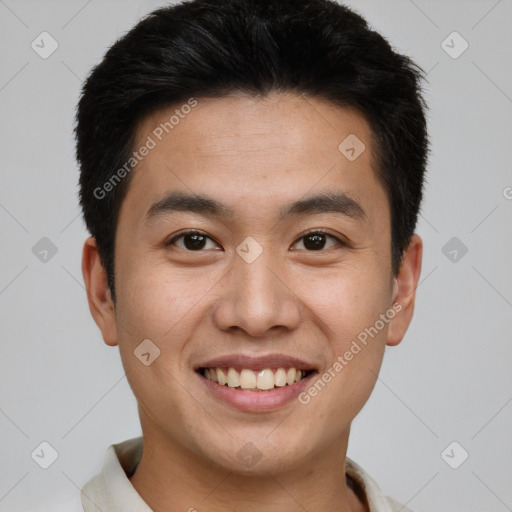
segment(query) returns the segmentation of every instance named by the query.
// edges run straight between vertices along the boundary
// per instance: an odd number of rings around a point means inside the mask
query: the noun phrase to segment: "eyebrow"
[[[189,212],[219,218],[232,218],[236,215],[233,209],[205,195],[191,194],[180,192],[172,192],[151,205],[146,214],[144,224],[149,225],[158,218],[177,212]],[[366,218],[366,213],[360,204],[343,192],[326,192],[296,201],[279,209],[278,216],[278,222],[289,216],[312,214],[333,213],[357,220],[362,220]]]

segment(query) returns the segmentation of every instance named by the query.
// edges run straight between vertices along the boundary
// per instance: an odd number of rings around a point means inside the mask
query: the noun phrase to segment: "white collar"
[[[81,501],[85,512],[153,512],[138,493],[130,482],[129,477],[133,474],[142,455],[143,445],[143,437],[136,437],[109,446],[106,451],[102,471],[91,479],[81,489]],[[394,512],[398,510],[405,512],[409,511],[393,500],[383,495],[376,483],[359,465],[347,457],[346,462],[346,472],[364,490],[371,512]]]

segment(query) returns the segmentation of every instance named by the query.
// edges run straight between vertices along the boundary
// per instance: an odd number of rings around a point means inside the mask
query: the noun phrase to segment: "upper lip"
[[[315,365],[306,361],[294,357],[281,354],[270,354],[262,356],[258,356],[241,354],[231,354],[214,358],[206,361],[194,367],[196,371],[202,368],[233,367],[233,368],[250,369],[254,371],[258,371],[269,368],[294,368],[302,370],[316,370]]]

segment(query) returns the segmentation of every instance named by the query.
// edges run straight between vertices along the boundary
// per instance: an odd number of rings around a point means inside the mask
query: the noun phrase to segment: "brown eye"
[[[208,240],[213,241],[210,237],[199,231],[187,231],[180,234],[174,237],[166,243],[166,246],[175,245],[179,248],[184,250],[200,252],[204,249],[208,242]],[[176,243],[178,241],[182,241],[182,244]],[[214,248],[217,247],[214,243]]]
[[[336,237],[325,232],[321,231],[312,231],[301,237],[297,243],[302,242],[306,250],[311,251],[321,251],[325,249],[329,249],[338,245],[344,246],[342,241]],[[335,242],[329,245],[328,240],[330,239]]]

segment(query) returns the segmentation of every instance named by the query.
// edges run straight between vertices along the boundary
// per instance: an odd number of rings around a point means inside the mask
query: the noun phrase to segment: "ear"
[[[387,345],[392,346],[398,345],[402,340],[409,326],[414,312],[415,296],[421,270],[423,244],[422,240],[418,235],[414,234],[411,238],[409,245],[404,253],[400,269],[398,276],[394,278],[393,297],[393,308],[397,312],[394,318],[389,322],[389,326],[387,338]]]
[[[108,345],[113,346],[117,345],[117,332],[115,318],[115,308],[107,282],[107,275],[100,258],[95,237],[88,237],[84,244],[82,258],[82,273],[87,293],[87,297],[90,311],[96,323],[101,331],[104,341]]]

